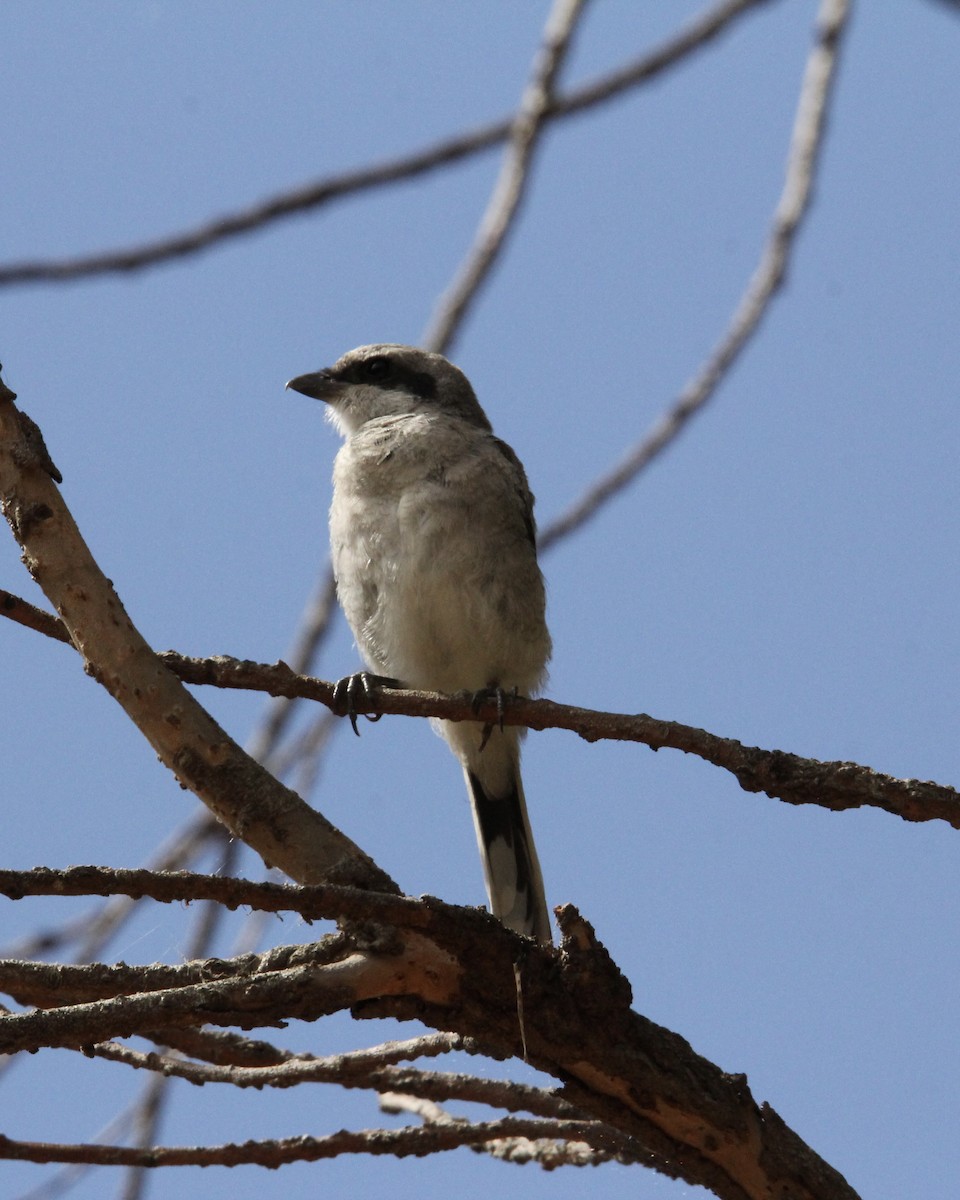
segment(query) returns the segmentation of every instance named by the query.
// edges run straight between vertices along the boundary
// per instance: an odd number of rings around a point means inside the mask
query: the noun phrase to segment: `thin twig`
[[[44,1182],[17,1197],[17,1200],[56,1200],[76,1186],[79,1181],[98,1168],[98,1164],[81,1164],[71,1163],[62,1166]],[[125,1109],[115,1115],[89,1138],[92,1144],[101,1144],[115,1138],[119,1139],[125,1137],[132,1121],[131,1109]]]
[[[542,551],[581,527],[613,496],[624,489],[650,462],[675,440],[691,418],[707,404],[760,324],[785,277],[796,235],[809,208],[822,148],[827,115],[841,43],[849,18],[849,0],[823,0],[817,17],[815,42],[807,61],[794,124],[784,186],[772,220],[770,233],[758,264],[722,338],[672,406],[658,420],[648,434],[578,500],[540,533],[539,546]]]
[[[149,1078],[132,1106],[131,1116],[132,1120],[131,1139],[135,1148],[144,1152],[156,1143],[162,1114],[169,1095],[170,1079],[163,1075],[155,1075]],[[119,1192],[120,1200],[140,1200],[147,1185],[146,1164],[142,1162],[128,1165]]]
[[[514,1112],[525,1111],[545,1118],[584,1119],[584,1114],[553,1090],[464,1074],[437,1072],[381,1065],[367,1060],[373,1057],[362,1052],[321,1058],[294,1055],[279,1065],[248,1067],[193,1062],[167,1053],[143,1052],[121,1043],[111,1041],[93,1045],[86,1052],[98,1058],[170,1077],[179,1077],[194,1085],[224,1084],[245,1088],[287,1088],[301,1084],[331,1084],[348,1088],[415,1096],[426,1103],[452,1100],[486,1105]],[[402,1053],[412,1058],[418,1051],[414,1046]]]
[[[273,1168],[289,1162],[311,1162],[347,1154],[391,1155],[396,1157],[421,1156],[468,1145],[482,1144],[506,1137],[569,1139],[590,1144],[598,1140],[600,1149],[616,1153],[616,1142],[631,1143],[629,1138],[612,1139],[605,1124],[593,1121],[556,1121],[511,1117],[475,1124],[428,1125],[391,1130],[342,1131],[319,1139],[306,1136],[203,1147],[158,1147],[142,1150],[123,1146],[25,1142],[0,1136],[0,1159],[39,1162],[91,1163],[114,1166],[234,1166],[252,1164]]]
[[[132,915],[135,901],[125,896],[116,895],[96,912],[84,914],[51,930],[43,930],[4,948],[3,953],[9,957],[36,958],[51,954],[74,941],[79,943],[72,961],[85,962],[100,956],[107,945]],[[145,869],[155,872],[177,872],[194,862],[211,839],[222,841],[226,834],[222,826],[204,810],[200,814],[187,822],[159,847]]]
[[[607,1149],[601,1150],[585,1142],[544,1138],[511,1137],[498,1139],[470,1148],[479,1153],[487,1153],[500,1160],[514,1162],[535,1162],[547,1169],[553,1169],[562,1165],[581,1166],[595,1165],[613,1160],[624,1162],[645,1161],[648,1155],[638,1142],[630,1149],[622,1138],[618,1150]],[[437,1103],[417,1096],[398,1092],[391,1092],[381,1095],[380,1104],[383,1111],[393,1114],[409,1114],[419,1117],[428,1125],[469,1125],[466,1119],[449,1113]],[[611,1133],[616,1140],[617,1132],[611,1129]]]
[[[195,1058],[205,1062],[245,1066],[259,1066],[275,1064],[298,1056],[292,1051],[281,1048],[265,1040],[224,1030],[202,1029],[182,1027],[175,1029],[168,1027],[160,1030],[144,1031],[143,1037],[158,1046],[166,1046],[185,1057]]]
[[[170,1094],[172,1079],[168,1073],[151,1077],[141,1092],[133,1109],[133,1145],[146,1150],[157,1141],[163,1113]],[[215,940],[218,927],[222,924],[227,911],[223,906],[208,901],[202,905],[195,919],[193,932],[186,950],[186,958],[191,959],[208,958]],[[120,1193],[121,1200],[141,1200],[147,1185],[146,1169],[142,1164],[127,1168]],[[241,843],[232,839],[223,841],[217,873],[228,876],[234,874]]]
[[[380,919],[403,926],[416,917],[419,903],[409,898],[333,885],[305,887],[181,871],[159,871],[91,866],[75,866],[61,869],[42,867],[20,870],[0,868],[0,894],[12,900],[41,895],[58,896],[100,895],[129,896],[135,899],[149,898],[160,903],[193,903],[209,900],[230,909],[242,907],[271,912],[296,912],[307,921],[333,919],[344,913],[349,919]],[[31,964],[36,978],[52,980],[51,987],[60,987],[63,1003],[73,999],[69,981],[92,978],[87,967],[56,964]],[[190,964],[176,966],[157,965],[135,979],[140,988],[165,987],[190,975]],[[264,955],[251,955],[246,957],[263,969]],[[106,977],[113,979],[118,977],[119,968],[110,968]],[[23,1002],[35,1003],[35,996]],[[160,980],[151,985],[149,979]]]
[[[447,720],[497,720],[535,730],[567,729],[589,741],[616,740],[641,742],[654,749],[669,748],[691,753],[735,775],[742,788],[794,804],[816,804],[837,811],[864,806],[878,807],[910,821],[941,819],[960,829],[960,794],[952,788],[932,782],[898,779],[851,762],[822,762],[783,751],[752,747],[698,728],[641,714],[616,714],[540,700],[513,697],[502,711],[495,703],[476,705],[474,697],[466,694],[450,695],[383,688],[356,704],[356,715],[394,714],[415,717],[436,717]],[[186,682],[236,688],[263,689],[275,694],[300,693],[333,708],[334,683],[292,675],[283,663],[271,666],[222,658],[198,660],[166,654],[163,660]]]
[[[316,660],[319,650],[330,631],[336,611],[336,589],[332,571],[329,564],[322,573],[315,592],[302,616],[295,636],[293,649],[289,657],[291,668],[298,673],[309,673]],[[273,758],[281,739],[293,715],[295,699],[286,697],[277,697],[271,702],[258,728],[247,743],[247,752],[273,772],[279,773]]]
[[[676,722],[662,720],[643,714],[614,714],[541,700],[514,698],[502,713],[495,705],[475,707],[471,697],[385,689],[357,704],[356,715],[389,714],[457,720],[498,720],[536,730],[557,729],[572,730],[588,741],[607,740],[639,741],[654,749],[670,748],[693,754],[734,774],[745,791],[760,792],[792,804],[812,803],[837,811],[866,806],[878,807],[910,821],[944,820],[960,829],[960,794],[952,788],[929,781],[901,780],[852,762],[823,762],[782,751],[745,746],[736,740]],[[298,695],[334,707],[332,682],[294,675],[285,664],[260,664],[223,657],[192,659],[169,651],[160,657],[183,682],[231,688],[261,690],[274,695]],[[829,0],[830,4],[843,4],[844,0]]]
[[[316,782],[334,725],[329,712],[314,719],[307,730],[285,746],[281,746],[281,739],[292,722],[300,703],[297,697],[274,697],[248,744],[248,753],[279,779],[288,781],[289,772],[298,767],[298,777],[292,785],[301,796],[309,796]],[[327,564],[320,576],[314,594],[301,617],[290,658],[292,669],[301,672],[310,671],[323,644],[333,627],[337,609],[336,585],[331,565]],[[242,940],[251,950],[259,941],[265,922],[262,914],[255,914],[247,921]]]
[[[296,756],[290,756],[288,769],[296,764],[297,770],[293,783],[294,790],[300,795],[309,797],[315,789],[322,765],[323,755],[339,725],[337,717],[331,711],[317,716],[297,740],[295,747]]]
[[[528,184],[535,151],[540,140],[547,114],[554,100],[554,84],[570,49],[575,31],[585,8],[586,0],[554,0],[530,77],[511,128],[510,139],[501,169],[472,247],[450,287],[442,298],[423,340],[423,346],[438,352],[445,352],[501,252],[508,234],[516,219]]]
[[[368,190],[408,180],[489,149],[509,138],[513,122],[512,115],[410,154],[312,182],[202,224],[190,230],[127,248],[67,259],[25,261],[0,267],[0,286],[34,282],[50,282],[113,273],[125,273],[193,254],[268,224]],[[724,0],[693,20],[689,25],[651,52],[644,53],[630,63],[557,99],[545,117],[550,120],[559,119],[604,103],[634,87],[647,83],[682,59],[707,45],[741,16],[770,0]]]
[[[431,1058],[458,1051],[472,1055],[486,1053],[485,1049],[472,1038],[445,1032],[425,1034],[399,1041],[390,1041],[355,1051],[321,1057],[280,1048],[261,1039],[256,1039],[221,1030],[193,1030],[179,1029],[144,1035],[159,1045],[168,1037],[180,1056],[219,1066],[241,1067],[247,1069],[273,1066],[285,1063],[324,1062],[345,1076],[361,1075],[420,1058]],[[137,1067],[138,1062],[124,1058],[129,1047],[110,1042],[102,1042],[96,1048],[97,1054],[114,1046],[117,1057]]]
[[[53,639],[71,645],[71,639],[62,621],[55,615],[34,605],[22,598],[4,589],[0,589],[0,614],[26,627]]]

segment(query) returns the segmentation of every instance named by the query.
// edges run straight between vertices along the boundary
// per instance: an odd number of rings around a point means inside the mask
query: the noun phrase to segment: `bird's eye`
[[[379,378],[385,375],[389,369],[389,362],[384,356],[376,356],[371,358],[364,363],[364,373],[369,378]]]

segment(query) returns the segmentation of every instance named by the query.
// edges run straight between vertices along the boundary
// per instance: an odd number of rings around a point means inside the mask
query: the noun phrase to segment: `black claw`
[[[357,722],[359,715],[364,715],[371,722],[379,721],[383,714],[358,714],[357,708],[370,703],[380,688],[402,688],[403,684],[397,679],[365,672],[359,672],[339,680],[334,684],[331,709],[338,715],[348,717],[355,736],[360,736]]]
[[[508,699],[515,699],[518,695],[518,690],[515,685],[508,693],[496,683],[485,688],[477,690],[472,696],[471,705],[475,714],[484,704],[495,702],[497,710],[497,722],[487,722],[483,728],[480,749],[481,753],[487,744],[495,726],[499,727],[500,731],[504,731],[504,716]]]

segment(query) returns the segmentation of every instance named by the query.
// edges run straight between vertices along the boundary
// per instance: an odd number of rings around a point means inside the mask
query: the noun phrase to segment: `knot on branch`
[[[555,910],[562,937],[560,951],[561,967],[571,991],[575,993],[581,1006],[587,1011],[594,1008],[607,1014],[607,1020],[612,1007],[630,1008],[633,999],[631,986],[604,946],[598,939],[594,929],[573,904],[565,904]]]

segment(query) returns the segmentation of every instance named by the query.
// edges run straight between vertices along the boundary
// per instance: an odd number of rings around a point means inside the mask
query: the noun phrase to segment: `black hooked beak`
[[[323,369],[316,372],[304,374],[290,379],[285,385],[287,389],[294,390],[309,397],[329,402],[336,400],[346,385],[342,381],[335,378],[329,369]]]

